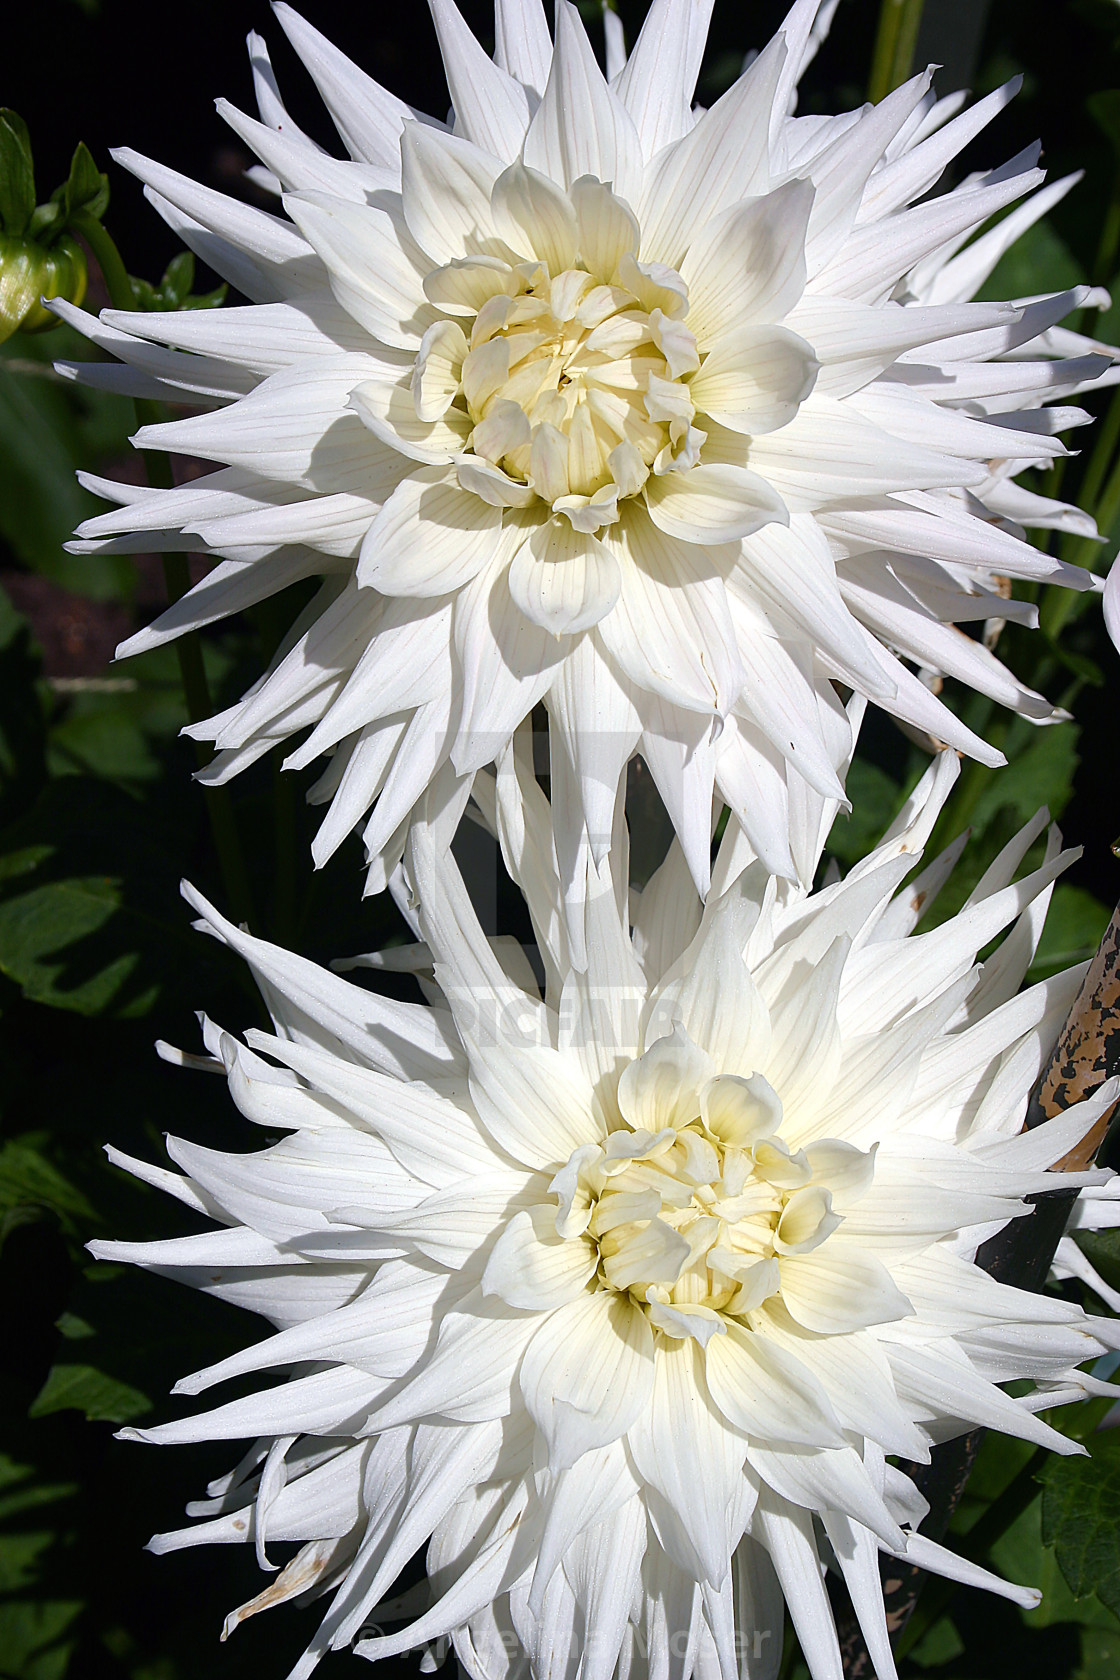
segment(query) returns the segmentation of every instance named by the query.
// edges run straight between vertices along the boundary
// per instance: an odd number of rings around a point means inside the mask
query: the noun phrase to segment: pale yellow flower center
[[[782,1110],[764,1080],[712,1080],[706,1118],[677,1116],[658,1133],[625,1127],[612,1133],[603,1146],[587,1145],[577,1149],[549,1186],[559,1204],[555,1227],[561,1237],[594,1245],[599,1287],[625,1293],[644,1308],[654,1327],[676,1337],[694,1336],[703,1341],[719,1329],[723,1315],[746,1322],[751,1312],[781,1290],[781,1258],[812,1252],[842,1223],[832,1206],[832,1196],[807,1154],[790,1148],[777,1134]],[[744,1090],[755,1113],[744,1127]]]
[[[413,393],[421,419],[455,410],[472,425],[458,470],[462,486],[511,506],[525,506],[539,497],[580,530],[592,532],[618,519],[618,501],[639,493],[650,475],[691,468],[706,437],[695,425],[687,378],[700,367],[695,338],[683,320],[689,306],[684,284],[672,270],[652,269],[625,255],[609,284],[581,265],[551,275],[538,260],[512,266],[496,258],[469,259],[440,271],[429,280],[429,296],[458,286],[492,290],[472,318],[442,321],[425,336],[413,379]]]

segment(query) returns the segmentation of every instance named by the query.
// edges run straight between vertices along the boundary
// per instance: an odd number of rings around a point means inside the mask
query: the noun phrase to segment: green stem
[[[252,920],[252,897],[229,792],[225,787],[203,787],[203,793],[229,908],[236,921]],[[102,224],[86,210],[74,212],[70,226],[85,240],[100,270],[114,309],[133,310],[136,306],[135,292],[116,244]],[[208,717],[213,709],[198,636],[179,636],[176,645],[188,720],[193,724]],[[174,604],[191,587],[188,558],[184,553],[171,553],[160,555],[169,605]],[[146,476],[153,487],[170,488],[174,482],[170,459],[164,451],[144,451]],[[137,421],[140,426],[156,423],[161,416],[153,401],[135,399]],[[195,742],[195,756],[201,770],[213,755],[205,743]]]
[[[909,77],[925,0],[882,0],[869,80],[867,98],[872,103],[878,103]]]
[[[133,286],[115,243],[100,221],[86,210],[78,210],[71,214],[70,227],[85,240],[97,262],[114,308],[132,310],[137,306]]]

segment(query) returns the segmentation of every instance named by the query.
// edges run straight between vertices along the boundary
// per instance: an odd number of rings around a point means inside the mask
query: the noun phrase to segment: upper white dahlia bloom
[[[178,1384],[192,1394],[244,1373],[288,1368],[290,1379],[201,1415],[125,1435],[154,1443],[247,1438],[250,1450],[190,1513],[209,1520],[154,1540],[161,1552],[204,1542],[253,1542],[263,1566],[273,1545],[298,1543],[276,1580],[226,1624],[298,1595],[335,1594],[294,1679],[307,1676],[325,1651],[352,1643],[370,1659],[450,1638],[472,1680],[542,1677],[772,1680],[781,1656],[783,1597],[815,1680],[838,1680],[841,1661],[821,1564],[845,1579],[881,1680],[894,1676],[877,1569],[881,1551],[1033,1605],[1038,1594],[1003,1582],[919,1534],[926,1505],[889,1455],[924,1462],[933,1444],[981,1424],[1069,1453],[1084,1450],[1034,1414],[1087,1393],[1113,1392],[1076,1368],[1120,1342],[1115,1321],[994,1282],[973,1263],[976,1247],[1056,1183],[1049,1171],[1115,1095],[1116,1080],[1080,1108],[1018,1136],[1029,1091],[1084,970],[1019,991],[1064,854],[1012,882],[1045,817],[1007,846],[958,916],[925,935],[910,932],[948,870],[940,859],[903,888],[957,769],[943,754],[884,842],[845,879],[813,894],[767,874],[730,825],[704,910],[677,845],[628,913],[622,837],[589,896],[588,967],[570,965],[550,816],[520,737],[475,788],[534,916],[544,995],[520,947],[483,936],[438,826],[413,829],[407,863],[431,1005],[392,1002],[236,929],[188,890],[206,925],[252,965],[276,1026],[240,1041],[205,1022],[209,1059],[250,1121],[291,1135],[256,1154],[226,1154],[170,1139],[182,1175],[109,1153],[222,1228],[151,1244],[95,1243],[99,1257],[133,1261],[265,1314],[278,1333]],[[430,1594],[385,1602],[402,1567],[426,1543]],[[1061,1175],[1062,1186],[1101,1185],[1107,1173]],[[1026,1377],[1033,1391],[1013,1399],[998,1385]],[[975,954],[1010,929],[982,966]]]
[[[575,790],[557,814],[560,866],[568,882],[608,845],[617,782],[631,753],[642,751],[671,815],[699,890],[708,888],[710,801],[726,802],[774,873],[808,880],[808,861],[789,846],[790,807],[808,787],[835,797],[850,743],[834,680],[987,764],[1003,761],[933,696],[916,671],[949,674],[1039,722],[1054,713],[957,624],[994,615],[1032,624],[1035,609],[999,596],[996,577],[1089,581],[1023,541],[1020,524],[1092,523],[1011,483],[1013,473],[1065,453],[1056,433],[1087,418],[1078,408],[1042,406],[1099,381],[1112,357],[1055,326],[1084,293],[1002,304],[968,302],[1004,247],[1070,183],[1047,189],[970,246],[971,235],[1042,182],[1036,149],[931,199],[930,188],[1015,90],[1009,85],[963,112],[919,74],[879,104],[831,118],[792,116],[798,76],[815,47],[819,0],[798,0],[776,37],[710,111],[691,107],[712,0],[656,0],[630,57],[601,70],[575,7],[559,0],[553,41],[539,0],[496,0],[496,61],[479,46],[451,0],[430,0],[453,102],[451,127],[418,115],[376,85],[283,3],[276,14],[317,84],[351,157],[334,159],[304,136],[282,107],[262,41],[250,37],[260,122],[221,102],[220,111],[263,162],[256,178],[282,194],[284,217],[246,206],[128,151],[119,156],[182,238],[251,301],[240,308],[173,314],[59,311],[125,364],[86,368],[83,377],[207,410],[140,431],[137,442],[219,462],[211,477],[168,492],[88,481],[119,506],[81,526],[82,547],[197,547],[223,558],[207,578],[122,651],[139,651],[315,574],[326,579],[263,679],[229,711],[192,731],[221,749],[206,777],[219,781],[296,735],[291,767],[334,755],[312,798],[331,803],[314,850],[319,862],[362,820],[377,888],[402,854],[409,813],[445,762],[468,782],[542,700]]]

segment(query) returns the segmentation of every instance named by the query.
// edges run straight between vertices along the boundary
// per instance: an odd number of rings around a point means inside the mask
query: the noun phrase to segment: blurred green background
[[[174,648],[115,667],[113,646],[161,608],[164,585],[156,557],[74,558],[62,550],[73,525],[99,506],[74,480],[78,466],[138,482],[131,403],[61,383],[50,362],[84,352],[65,328],[0,347],[0,1313],[0,1675],[6,1680],[191,1680],[284,1675],[310,1633],[314,1612],[278,1611],[218,1645],[222,1616],[260,1585],[253,1559],[235,1548],[154,1559],[141,1549],[152,1529],[178,1526],[182,1506],[228,1465],[221,1449],[153,1450],[114,1442],[115,1424],[174,1413],[166,1392],[177,1377],[241,1344],[255,1331],[242,1315],[153,1279],[89,1262],[82,1245],[94,1236],[152,1237],[189,1230],[190,1218],[105,1163],[103,1142],[158,1160],[166,1130],[235,1149],[259,1145],[217,1082],[166,1067],[151,1049],[156,1037],[196,1049],[196,1008],[238,1030],[260,1006],[218,945],[193,933],[176,885],[183,874],[224,902],[191,747],[176,736],[186,717]],[[128,143],[227,191],[254,196],[242,173],[250,161],[211,110],[214,94],[250,103],[244,32],[265,29],[293,115],[326,145],[332,137],[307,80],[263,6],[204,0],[168,17],[140,0],[42,0],[6,13],[0,99],[30,124],[41,199],[64,177],[76,141],[85,140],[113,183],[107,222],[131,272],[155,283],[178,248],[133,181],[109,165],[108,147]],[[937,85],[985,92],[1021,71],[1023,95],[965,155],[960,170],[999,163],[1039,136],[1053,174],[1084,168],[1084,182],[1002,262],[985,294],[1008,297],[1114,279],[1120,145],[1120,7],[1111,0],[927,0],[917,58],[944,64]],[[949,696],[1012,760],[1005,772],[967,771],[938,832],[943,842],[970,823],[974,844],[938,915],[955,909],[995,850],[1044,802],[1086,854],[1059,888],[1036,970],[1041,975],[1091,954],[1119,890],[1116,665],[1095,605],[1081,596],[1055,638],[1006,630],[1000,656],[1075,713],[1075,722],[1037,731],[969,697]],[[961,1590],[906,1657],[903,1672],[965,1680],[1007,1675],[1106,1680],[1120,1670],[1120,1431],[1099,1436],[1092,1475],[1028,1485],[1018,1517],[985,1556],[998,1568],[1048,1590],[1037,1613]],[[361,856],[355,840],[317,877],[310,872],[303,777],[280,777],[267,761],[236,783],[232,805],[250,875],[253,928],[320,959],[370,948],[396,932],[390,911],[361,897]],[[427,11],[312,0],[307,15],[372,73],[424,110],[448,106]],[[856,812],[836,825],[830,846],[843,867],[863,855],[927,760],[885,720],[871,719],[850,782]],[[863,99],[879,7],[867,0],[842,0],[831,37],[805,78],[802,110],[843,109]],[[202,637],[205,672],[216,705],[234,698],[259,670],[297,607],[286,599]],[[719,5],[698,97],[710,103],[781,20],[783,5]],[[962,1534],[1010,1482],[1026,1454],[989,1441],[956,1526]],[[1095,440],[1080,432],[1062,490],[1075,496]],[[1120,535],[1116,516],[1105,550],[1066,541],[1067,558],[1107,565]],[[1096,1264],[1120,1287],[1120,1246],[1104,1237],[1090,1243]],[[1120,302],[1092,327],[1111,343],[1120,337]],[[632,34],[644,8],[635,0],[618,6]],[[488,37],[485,7],[463,3],[468,19]],[[337,1657],[326,1673],[360,1672],[355,1658]]]

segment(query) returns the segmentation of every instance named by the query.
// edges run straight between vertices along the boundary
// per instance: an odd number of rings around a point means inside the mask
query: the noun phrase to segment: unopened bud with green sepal
[[[18,330],[40,333],[58,325],[57,317],[43,306],[43,300],[59,297],[78,305],[85,296],[88,278],[86,252],[70,230],[71,218],[80,211],[99,219],[108,204],[108,178],[99,171],[86,145],[77,145],[67,179],[44,205],[36,205],[32,150],[26,126],[15,112],[0,108],[0,343]]]

